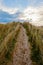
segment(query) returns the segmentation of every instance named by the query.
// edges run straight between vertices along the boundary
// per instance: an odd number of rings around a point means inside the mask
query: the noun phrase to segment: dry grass
[[[12,60],[12,53],[15,46],[15,44],[17,40],[16,40],[18,36],[21,26],[22,26],[26,29],[26,33],[28,37],[28,42],[29,40],[31,47],[31,52],[32,50],[31,55],[31,57],[33,53],[33,57],[31,58],[32,60],[33,65],[36,65],[34,64],[38,65],[37,64],[42,65],[41,63],[43,62],[43,27],[36,27],[32,25],[27,22],[22,23],[16,22],[12,22],[14,23],[1,24],[0,25],[0,65],[10,65],[9,62],[12,64],[10,61]],[[35,51],[40,53],[37,53],[38,54],[34,56],[35,52]],[[35,49],[34,47],[35,45]],[[38,55],[39,57],[37,57]],[[38,58],[38,60],[36,59]],[[38,51],[38,49],[39,49],[39,50]],[[37,51],[36,50],[37,49]]]

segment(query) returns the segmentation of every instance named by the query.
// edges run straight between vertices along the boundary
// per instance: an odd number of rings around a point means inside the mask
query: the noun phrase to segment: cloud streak
[[[13,14],[17,12],[19,9],[15,7],[16,8],[10,8],[6,6],[3,4],[3,0],[0,0],[0,10],[2,10],[9,13],[9,14]]]
[[[2,10],[9,13],[9,14],[13,14],[17,12],[19,9],[17,8],[9,8],[4,6],[0,6],[0,10]]]

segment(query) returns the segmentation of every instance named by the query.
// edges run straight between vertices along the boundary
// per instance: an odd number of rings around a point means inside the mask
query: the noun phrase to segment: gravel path
[[[21,26],[20,32],[19,32],[16,45],[15,48],[13,55],[13,65],[31,65],[30,52],[30,45],[28,41],[28,38],[26,34],[26,30]]]

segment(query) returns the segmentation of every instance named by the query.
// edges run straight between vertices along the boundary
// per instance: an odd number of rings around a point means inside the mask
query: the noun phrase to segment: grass
[[[18,35],[20,31],[22,24],[23,26],[26,30],[26,33],[28,37],[28,42],[30,42],[31,50],[31,57],[30,57],[32,61],[32,64],[35,65],[43,65],[43,44],[42,39],[43,41],[43,35],[42,30],[41,30],[38,28],[26,22],[22,23],[16,22],[12,22],[14,23],[1,24],[0,25],[0,65],[7,65],[8,62],[12,60],[12,54],[16,44]],[[42,27],[42,29],[43,29],[43,28]],[[3,57],[4,57],[4,58],[3,59]]]
[[[1,42],[0,50],[1,56],[0,61],[0,65],[3,65],[3,62],[5,60],[6,61],[5,64],[10,61],[12,60],[12,54],[15,47],[16,41],[20,30],[20,26],[16,25],[19,26],[14,29],[12,27],[13,30],[10,32],[9,33],[6,37],[4,42],[4,39],[2,43]],[[4,56],[4,59],[3,61],[2,55]],[[3,52],[4,50],[4,54]],[[2,58],[2,62],[1,60]],[[17,28],[17,29],[16,30],[16,28]]]
[[[40,39],[40,35],[38,34],[39,32],[39,30],[35,29],[33,25],[32,27],[30,24],[30,27],[28,23],[24,23],[23,25],[27,32],[28,40],[30,42],[31,50],[31,58],[33,65],[43,65],[43,63],[41,55],[40,46],[38,45],[42,44]]]

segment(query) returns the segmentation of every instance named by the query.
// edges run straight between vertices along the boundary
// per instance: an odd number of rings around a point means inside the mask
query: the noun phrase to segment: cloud
[[[27,1],[31,3],[29,4],[33,6],[29,6],[24,9],[24,7],[21,14],[19,15],[18,13],[18,18],[17,19],[21,20],[25,20],[30,21],[31,24],[39,26],[43,25],[43,2],[42,1],[39,3],[37,3],[37,0],[29,0]],[[20,9],[16,7],[14,8],[15,7],[11,8],[10,8],[6,6],[3,4],[3,0],[0,0],[0,8],[1,10],[6,12],[10,14],[14,14],[18,12],[19,10],[20,12]],[[41,6],[34,7],[33,5],[36,4],[37,6],[37,4]],[[14,20],[14,17],[13,18]]]
[[[4,11],[10,13],[8,14],[13,14],[17,12],[19,9],[17,8],[10,8],[6,6],[4,6],[3,1],[4,0],[0,0],[0,9]]]
[[[0,6],[0,9],[4,11],[10,13],[8,14],[13,14],[17,12],[19,9],[17,8],[9,8],[4,6]]]
[[[28,7],[22,12],[24,13],[19,16],[20,20],[26,20],[30,21],[31,24],[39,26],[43,25],[43,6],[39,6],[41,7]]]

